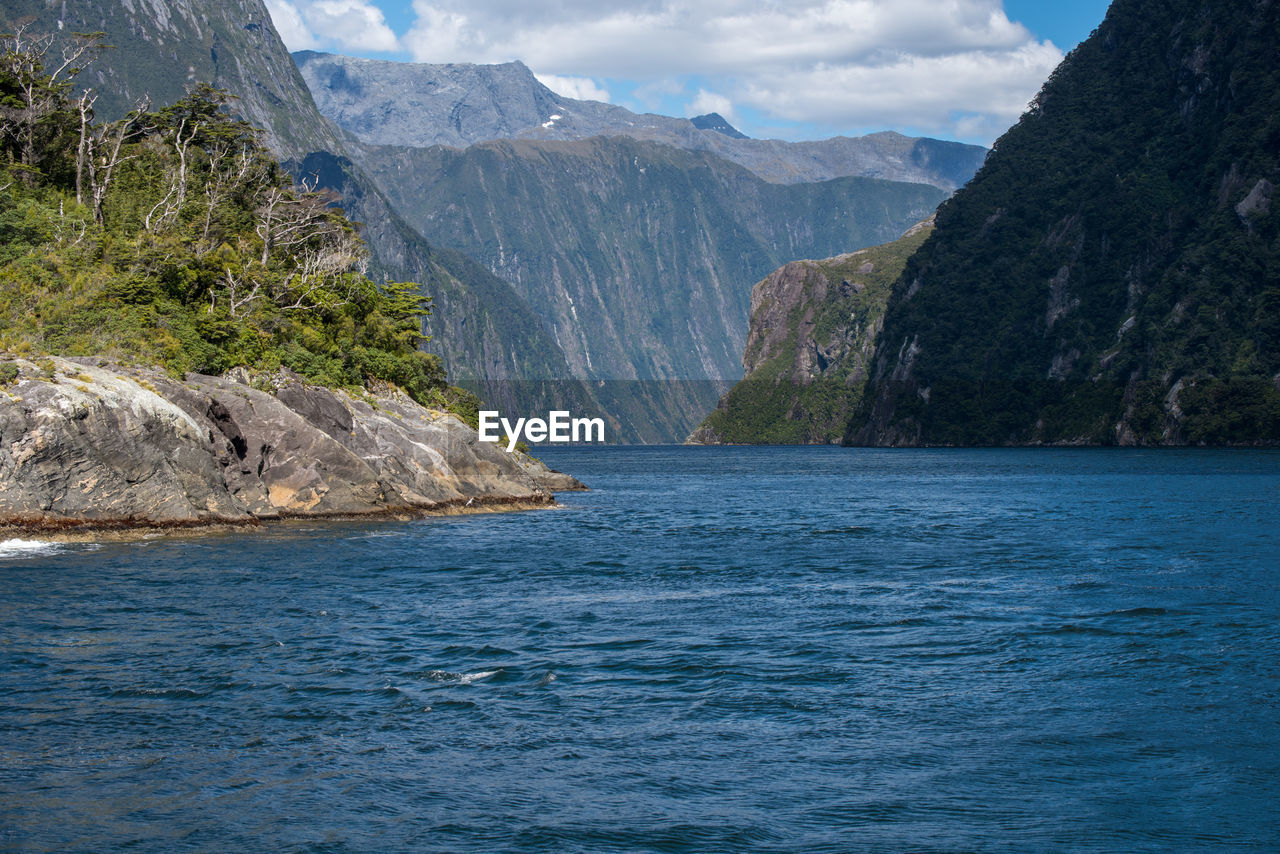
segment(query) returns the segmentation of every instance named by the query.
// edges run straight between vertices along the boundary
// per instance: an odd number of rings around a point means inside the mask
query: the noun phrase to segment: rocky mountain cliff
[[[293,54],[321,112],[363,142],[374,145],[421,147],[444,145],[460,148],[493,140],[524,139],[570,141],[599,136],[621,136],[663,143],[687,150],[709,152],[743,166],[770,182],[799,183],[851,176],[930,184],[949,191],[963,184],[981,164],[986,150],[978,146],[886,133],[799,143],[748,139],[722,119],[708,126],[706,116],[693,120],[633,112],[614,105],[564,97],[547,88],[520,62],[497,65],[398,63],[303,51]]]
[[[749,138],[730,124],[724,117],[717,113],[710,113],[690,118],[690,122],[700,130],[718,132],[735,139],[744,139]]]
[[[642,380],[737,379],[748,314],[748,283],[793,257],[828,256],[839,250],[883,242],[930,213],[945,194],[933,186],[851,178],[806,184],[776,185],[716,156],[628,138],[598,138],[572,142],[507,141],[479,144],[462,151],[448,148],[365,148],[366,167],[414,227],[438,243],[459,248],[514,285],[545,324],[577,378]]]
[[[260,0],[78,0],[71,3],[42,0],[6,0],[0,15],[0,27],[7,31],[27,20],[32,32],[68,36],[72,33],[105,33],[110,48],[79,79],[100,95],[95,108],[99,119],[121,118],[146,96],[155,107],[181,99],[193,82],[205,82],[230,91],[238,97],[237,109],[249,123],[266,131],[270,146],[284,157],[298,157],[314,151],[341,151],[338,131],[319,116],[305,84],[274,29],[269,12]]]
[[[791,261],[756,284],[751,293],[751,322],[742,359],[745,374],[687,440],[691,444],[832,444],[841,442],[849,414],[860,402],[871,358],[879,338],[890,290],[907,260],[932,231],[932,219],[913,226],[897,241],[817,261]]]
[[[939,210],[935,234],[909,262],[891,298],[867,396],[848,433],[851,442],[876,444],[1120,443],[1125,444],[1280,442],[1280,213],[1274,200],[1280,173],[1280,10],[1276,3],[1209,0],[1116,0],[1099,28],[1060,64],[1020,122],[1000,139],[978,175]]]
[[[452,415],[422,408],[398,391],[356,398],[346,392],[310,386],[285,370],[272,378],[266,391],[251,384],[242,370],[221,378],[190,374],[180,382],[161,372],[124,367],[97,359],[51,359],[5,361],[8,369],[0,397],[0,530],[63,531],[85,528],[167,528],[214,524],[253,524],[263,519],[356,516],[543,506],[551,503],[551,490],[583,488],[577,482],[530,459],[477,440],[476,433]]]

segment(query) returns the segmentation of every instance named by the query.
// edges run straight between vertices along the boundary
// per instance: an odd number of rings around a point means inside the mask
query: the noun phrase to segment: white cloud
[[[1014,121],[1062,56],[1057,46],[1039,40],[1005,14],[1001,0],[790,0],[785,4],[738,0],[560,0],[552,5],[521,0],[413,0],[416,22],[400,42],[416,61],[497,63],[519,59],[547,78],[634,80],[639,94],[653,84],[697,88],[764,116],[826,127],[914,127],[949,136],[990,139]],[[368,0],[347,0],[365,6]]]
[[[735,121],[734,107],[730,99],[722,95],[700,88],[692,102],[686,106],[685,113],[686,117],[694,117],[711,113],[717,113],[730,122]]]
[[[475,62],[479,63],[502,62],[520,58],[513,55],[501,60],[492,60],[487,47],[481,44],[480,37],[472,31],[466,14],[437,8],[420,0],[415,0],[413,5],[417,18],[413,26],[401,41],[416,61],[430,63]]]
[[[927,55],[975,49],[1013,49],[1031,40],[1029,31],[1006,17],[998,0],[792,0],[784,7],[747,0],[637,2],[533,4],[496,0],[415,0],[414,8],[421,21],[405,39],[407,49],[423,62],[461,61],[498,62],[519,58],[548,72],[606,76],[722,73],[764,64],[866,61],[900,52]],[[426,38],[431,50],[421,48],[418,38]],[[440,31],[442,19],[450,24]]]
[[[399,40],[387,25],[382,11],[365,0],[312,0],[304,13],[312,29],[330,38],[342,47],[357,50],[392,52],[400,49]]]
[[[320,47],[320,43],[306,25],[297,7],[287,0],[265,0],[274,25],[282,40],[290,51],[311,50]]]
[[[933,56],[899,56],[874,66],[844,65],[819,65],[746,81],[741,99],[771,116],[794,121],[810,122],[829,127],[843,125],[866,126],[870,119],[887,127],[912,127],[929,133],[950,133],[967,138],[993,139],[1017,119],[1042,82],[1061,59],[1060,51],[1048,43],[1029,43],[1009,52],[969,51]]]
[[[587,100],[611,103],[611,96],[608,90],[590,78],[568,76],[537,74],[536,77],[541,83],[554,92],[563,96],[579,100]]]
[[[399,40],[387,24],[382,11],[367,0],[267,0],[266,4],[281,38],[290,50],[333,48],[355,51],[392,52],[400,50]]]

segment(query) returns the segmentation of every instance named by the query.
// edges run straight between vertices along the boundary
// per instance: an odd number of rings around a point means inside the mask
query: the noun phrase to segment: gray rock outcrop
[[[394,388],[361,396],[305,384],[299,376],[284,370],[253,387],[243,369],[218,377],[190,374],[181,382],[159,372],[119,366],[95,359],[11,360],[19,375],[0,390],[0,527],[34,530],[128,527],[179,527],[217,523],[250,524],[266,518],[358,516],[552,504],[551,490],[584,489],[581,483],[525,456],[483,441],[455,416],[422,407]]]

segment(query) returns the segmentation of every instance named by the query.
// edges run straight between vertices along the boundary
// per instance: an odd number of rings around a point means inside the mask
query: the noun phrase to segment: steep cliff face
[[[978,176],[939,210],[936,233],[912,259],[894,288],[866,399],[848,431],[851,442],[877,444],[1119,443],[1140,444],[1280,442],[1280,225],[1272,196],[1280,177],[1280,22],[1280,8],[1272,2],[1227,3],[1210,0],[1116,0],[1100,28],[1063,61],[1022,120],[999,140]]]
[[[416,228],[438,243],[458,247],[510,283],[545,322],[576,378],[653,380],[738,378],[748,315],[748,292],[744,286],[791,257],[825,257],[843,249],[880,243],[928,214],[945,194],[932,186],[847,178],[813,184],[782,185],[766,182],[740,167],[713,156],[625,138],[595,139],[576,142],[494,142],[466,149],[369,149],[364,157],[374,176]]]
[[[0,23],[10,31],[16,23],[30,18],[33,32],[60,34],[104,32],[110,48],[79,80],[100,94],[95,108],[99,119],[116,119],[132,110],[139,98],[148,97],[154,107],[181,99],[191,82],[207,82],[237,95],[237,110],[251,123],[266,130],[272,148],[289,158],[320,150],[340,151],[337,130],[320,116],[292,59],[283,45],[261,0],[135,0],[77,0],[73,2],[48,2],[44,0],[7,0],[0,14]]]
[[[181,383],[163,374],[94,360],[47,359],[35,362],[19,359],[4,363],[18,372],[0,391],[0,529],[57,530],[80,527],[167,527],[217,523],[252,523],[262,519],[404,513],[550,504],[550,490],[581,488],[581,484],[525,457],[482,442],[457,417],[423,408],[395,391],[361,398],[305,384],[295,375],[280,372],[265,389],[250,386],[242,371],[221,378],[190,374]]]
[[[371,246],[373,275],[422,283],[424,293],[433,297],[433,312],[424,322],[423,332],[432,338],[423,348],[441,356],[455,381],[470,383],[484,379],[568,377],[569,372],[562,353],[523,298],[509,284],[461,253],[433,246],[405,222],[350,159],[319,151],[290,165],[295,173],[339,193],[343,210],[362,225],[361,234]]]
[[[518,62],[499,65],[401,63],[362,59],[306,51],[293,54],[323,114],[367,144],[416,147],[439,145],[463,148],[476,143],[507,139],[579,140],[597,136],[619,136],[664,143],[681,149],[714,153],[774,183],[800,183],[855,176],[928,184],[950,191],[966,182],[982,162],[986,150],[977,146],[890,133],[798,143],[748,139],[719,117],[703,116],[693,120],[649,114],[638,115],[619,106],[559,96],[538,81],[526,66]]]
[[[588,393],[619,425],[621,438],[678,441],[740,372],[739,361],[748,315],[746,283],[793,257],[818,257],[887,240],[929,213],[948,191],[969,178],[984,153],[981,148],[885,134],[812,143],[748,140],[724,123],[636,115],[612,105],[563,98],[547,89],[520,63],[492,66],[389,63],[305,52],[294,55],[323,112],[363,142],[349,149],[415,229],[436,243],[458,249],[511,285],[566,361],[559,392],[580,400]],[[553,377],[487,358],[477,361],[476,381]],[[455,299],[447,288],[435,290],[439,317],[464,317],[465,293]],[[655,383],[648,388],[620,383],[597,387],[576,381],[604,379]],[[913,185],[851,177],[868,175],[921,182]],[[468,330],[451,330],[439,339],[465,341]],[[460,360],[447,354],[446,362],[457,374]]]
[[[932,219],[915,225],[896,241],[819,261],[794,261],[777,270],[755,285],[751,295],[751,321],[743,356],[744,378],[730,391],[687,441],[694,444],[839,443],[849,414],[860,401],[891,288],[911,253],[920,247],[932,229]]]

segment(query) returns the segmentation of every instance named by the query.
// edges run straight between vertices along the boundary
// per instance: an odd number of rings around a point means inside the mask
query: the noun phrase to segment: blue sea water
[[[588,481],[594,491],[561,496],[562,510],[403,522],[275,525],[258,532],[63,546],[0,544],[0,849],[26,851],[227,851],[1232,851],[1280,848],[1280,454],[1260,451],[995,450],[863,450],[828,448],[612,448],[548,449],[545,460]]]

